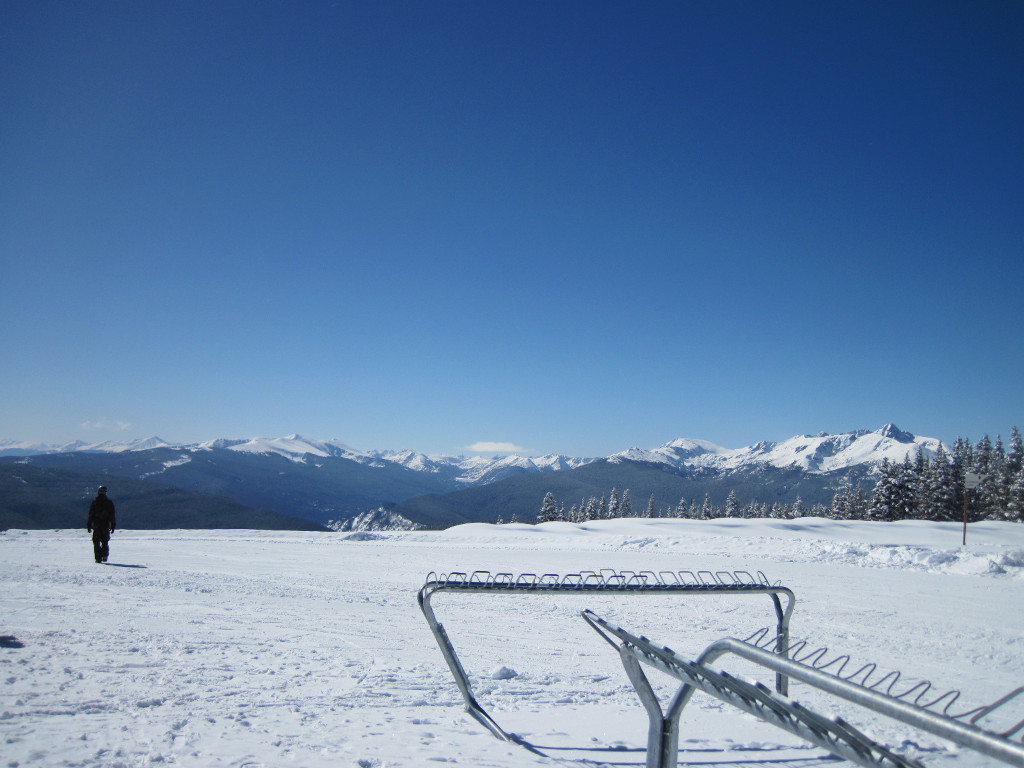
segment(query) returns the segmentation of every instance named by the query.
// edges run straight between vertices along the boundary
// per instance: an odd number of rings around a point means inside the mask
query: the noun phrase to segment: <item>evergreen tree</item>
[[[548,491],[543,499],[541,508],[537,516],[537,522],[542,523],[554,521],[559,519],[559,514],[557,505],[552,492]]]
[[[862,486],[858,483],[854,490],[849,503],[849,519],[862,520],[867,518],[869,503],[867,495]]]
[[[1018,468],[1010,485],[1008,499],[1004,514],[1004,519],[1015,522],[1024,522],[1024,466]]]
[[[1005,465],[1011,473],[1017,473],[1024,465],[1024,442],[1017,426],[1014,426],[1011,431],[1010,445],[1006,455]]]
[[[1024,521],[1024,446],[1018,426],[1013,426],[1011,433],[1010,442],[1002,470],[1003,478],[1001,483],[1005,488],[1005,503],[1003,507],[1003,519],[1018,522]]]
[[[898,519],[900,504],[899,498],[898,479],[899,466],[890,462],[888,458],[884,458],[880,467],[880,478],[874,490],[868,510],[868,518],[881,521],[890,521]]]
[[[912,461],[908,452],[899,468],[898,475],[899,506],[896,519],[913,519],[918,517],[921,507],[923,468],[927,466],[927,461],[918,462]],[[923,460],[923,451],[919,446],[918,454]]]
[[[834,495],[829,508],[826,513],[828,518],[835,520],[845,520],[850,519],[850,508],[851,492],[849,480],[845,479],[842,483]]]
[[[653,493],[652,493],[649,499],[645,517],[649,518],[653,518],[657,516],[656,514],[655,497]]]
[[[1015,474],[1011,468],[1009,458],[1003,446],[1001,436],[997,436],[994,452],[993,481],[993,496],[988,516],[990,520],[1005,520],[1006,510],[1010,500],[1011,488]]]
[[[918,445],[912,465],[909,461],[905,461],[906,480],[908,484],[907,495],[907,516],[919,519],[927,519],[929,514],[927,481],[932,467],[922,445]]]
[[[965,483],[966,473],[972,470],[974,462],[974,451],[973,447],[968,439],[958,437],[953,446],[952,465],[955,486],[956,506],[961,515],[964,505]]]
[[[992,443],[987,434],[975,445],[973,471],[982,478],[979,484],[970,495],[971,520],[988,519],[998,505],[997,492],[997,479],[996,474],[999,463]]]
[[[804,516],[804,510],[802,498],[798,495],[795,500],[789,511],[789,518],[799,518]]]
[[[706,494],[700,511],[700,515],[699,519],[704,520],[708,520],[714,518],[714,509],[709,494]]]
[[[737,496],[734,490],[730,490],[726,501],[724,515],[729,518],[739,517],[739,505]]]
[[[609,517],[616,518],[620,516],[619,503],[619,497],[616,488],[613,487],[610,494],[608,503]]]
[[[924,450],[923,445],[918,445],[914,461],[914,473],[919,478],[923,478],[927,475],[929,468],[929,462]]]
[[[954,444],[953,449],[952,464],[960,477],[974,466],[974,449],[969,440],[965,438],[958,437]]]
[[[623,517],[633,517],[633,512],[631,502],[630,490],[626,488],[623,493],[619,504],[620,510],[620,515]]]
[[[940,443],[936,451],[936,455],[931,463],[924,484],[923,515],[926,519],[944,521],[958,519],[957,486],[955,471],[947,456],[944,446]]]
[[[989,437],[986,433],[978,442],[975,446],[974,451],[974,460],[971,466],[976,473],[983,476],[989,474],[991,470],[993,462],[993,447]]]
[[[997,435],[993,450],[992,460],[990,470],[992,475],[991,490],[991,496],[988,502],[987,518],[994,520],[1004,520],[1004,510],[1009,498],[1009,488],[1011,480],[1005,473],[1006,455],[1001,436]]]
[[[994,474],[998,474],[1006,460],[1006,454],[1001,436],[998,434],[993,448],[991,472]]]

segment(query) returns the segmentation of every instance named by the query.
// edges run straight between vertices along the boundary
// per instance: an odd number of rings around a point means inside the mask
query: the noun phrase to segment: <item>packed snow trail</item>
[[[973,525],[963,549],[955,524],[837,524],[824,521],[624,521],[569,525],[469,525],[441,532],[331,534],[247,531],[118,531],[112,539],[110,564],[95,565],[86,531],[8,531],[0,535],[0,744],[2,766],[354,766],[418,766],[441,762],[499,768],[572,763],[643,766],[647,719],[614,653],[578,616],[587,607],[690,655],[723,636],[743,636],[774,621],[763,597],[744,602],[641,597],[628,600],[565,595],[550,599],[478,596],[436,601],[481,702],[537,752],[497,740],[463,712],[461,699],[416,603],[416,593],[430,571],[578,572],[584,570],[759,570],[797,593],[792,632],[880,666],[962,691],[965,703],[984,704],[1024,682],[1024,525]],[[682,720],[680,765],[728,763],[812,765],[826,758],[792,736],[697,697]],[[993,762],[876,718],[842,712],[874,737],[936,765],[982,766]]]

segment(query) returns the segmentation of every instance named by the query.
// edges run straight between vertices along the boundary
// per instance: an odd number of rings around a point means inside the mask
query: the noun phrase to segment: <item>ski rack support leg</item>
[[[509,741],[512,739],[477,702],[467,675],[442,624],[437,620],[430,603],[431,592],[426,592],[426,586],[418,593],[418,602],[460,692],[466,705],[466,711],[492,733],[496,737],[504,741]]]
[[[625,645],[619,647],[619,654],[625,670],[648,715],[649,721],[645,768],[676,768],[677,760],[680,716],[693,691],[693,687],[685,686],[680,687],[673,696],[667,709],[663,711],[660,703],[640,663]]]
[[[781,656],[786,657],[789,652],[789,637],[790,620],[795,600],[793,593],[788,590],[783,591],[773,591],[769,593],[775,609],[777,618],[777,632],[775,644],[775,652]],[[789,690],[789,676],[780,670],[776,675],[776,691],[784,696],[788,696]],[[781,604],[779,594],[784,594],[789,598],[785,611]]]

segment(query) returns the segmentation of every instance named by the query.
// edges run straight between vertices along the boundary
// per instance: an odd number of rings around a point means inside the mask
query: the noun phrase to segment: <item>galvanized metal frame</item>
[[[694,662],[684,659],[669,648],[657,646],[646,638],[634,635],[588,611],[583,611],[583,618],[619,651],[621,661],[649,715],[647,768],[674,768],[677,764],[679,716],[695,691],[699,689],[857,764],[871,768],[907,768],[920,764],[902,757],[879,745],[840,719],[826,719],[756,682],[749,682],[707,666],[725,655],[735,656],[888,717],[1015,766],[1024,768],[1024,744],[1011,740],[1024,730],[1024,720],[1001,732],[982,729],[978,723],[1024,692],[1022,686],[991,704],[954,715],[948,711],[960,694],[952,690],[927,702],[924,697],[931,688],[929,683],[918,683],[901,693],[892,692],[900,673],[889,673],[873,684],[869,682],[876,666],[867,665],[845,677],[840,676],[849,658],[844,655],[826,662],[826,648],[804,653],[810,665],[750,643],[728,638],[712,643]],[[641,661],[683,682],[673,696],[667,710],[663,711],[641,667]],[[838,674],[822,671],[831,666],[838,667]]]
[[[478,702],[467,674],[443,625],[437,619],[430,601],[439,592],[532,595],[536,596],[562,592],[595,593],[606,595],[666,595],[709,596],[766,594],[771,598],[776,616],[775,652],[785,655],[789,644],[789,628],[796,597],[789,588],[769,582],[762,572],[693,570],[673,571],[619,571],[605,569],[567,574],[519,574],[478,571],[470,573],[430,574],[418,594],[418,602],[465,703],[466,711],[500,740],[514,740]],[[784,672],[776,675],[776,689],[785,696],[788,690],[788,678]]]

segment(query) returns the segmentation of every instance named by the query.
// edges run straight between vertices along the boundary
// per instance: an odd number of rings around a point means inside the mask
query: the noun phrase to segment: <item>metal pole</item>
[[[770,669],[782,670],[790,677],[874,711],[1013,765],[1024,768],[1024,744],[1019,744],[999,734],[992,734],[972,724],[967,724],[916,705],[859,685],[849,681],[751,646],[730,637],[709,645],[696,661],[699,666],[710,664],[723,655],[731,653]],[[660,659],[662,669],[671,675],[677,676]]]

